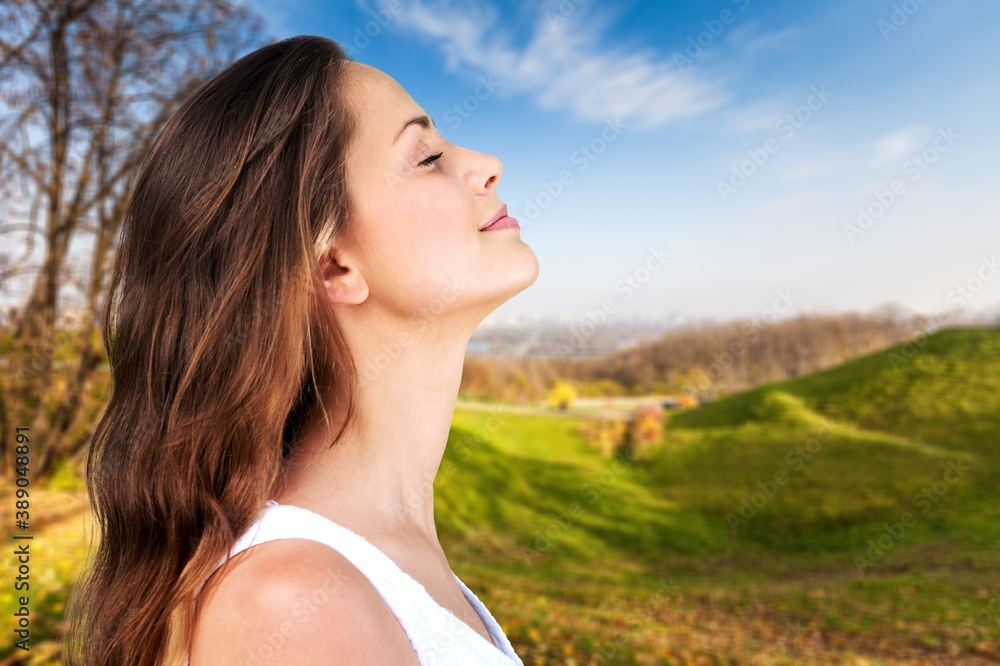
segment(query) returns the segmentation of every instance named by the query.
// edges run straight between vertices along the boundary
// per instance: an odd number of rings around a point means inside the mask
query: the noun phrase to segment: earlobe
[[[355,265],[343,255],[338,258],[331,253],[324,256],[320,262],[321,273],[328,297],[333,305],[344,304],[356,305],[364,302],[368,295],[368,285]]]

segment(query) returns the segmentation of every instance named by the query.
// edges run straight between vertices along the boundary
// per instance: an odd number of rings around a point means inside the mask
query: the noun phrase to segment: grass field
[[[526,664],[988,664],[1000,657],[1000,331],[951,330],[805,377],[760,388],[667,417],[662,441],[630,462],[602,456],[578,435],[578,419],[458,409],[436,486],[438,530],[453,567],[499,619]],[[33,651],[47,664],[45,640],[55,635],[66,592],[83,556],[79,491],[53,490],[37,502],[63,503],[68,519],[56,521],[36,537],[42,599],[37,602]],[[2,591],[4,617],[11,618],[12,592]],[[74,480],[64,477],[56,484],[71,490]]]

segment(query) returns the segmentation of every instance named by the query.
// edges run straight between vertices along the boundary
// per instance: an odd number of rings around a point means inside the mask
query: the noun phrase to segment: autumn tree
[[[623,445],[628,425],[624,418],[613,416],[603,415],[595,418],[582,419],[579,426],[579,432],[586,440],[600,451],[602,455],[609,456],[618,448]]]
[[[15,425],[31,427],[33,475],[45,475],[59,457],[79,452],[86,444],[93,408],[86,403],[104,357],[97,316],[124,209],[139,165],[163,123],[202,80],[260,42],[260,21],[245,7],[221,0],[34,0],[12,0],[0,8],[0,207],[3,211],[4,254],[0,264],[0,279],[20,278],[28,284],[21,303],[5,321],[7,344],[5,381],[0,388],[0,456],[8,469]],[[77,321],[64,318],[75,294]]]
[[[663,420],[662,408],[657,403],[641,403],[633,409],[628,422],[628,436],[625,446],[627,456],[631,456],[638,452],[659,442],[662,436]]]
[[[553,406],[561,410],[565,410],[576,400],[577,394],[573,384],[566,381],[560,380],[555,382],[548,394],[548,402]]]

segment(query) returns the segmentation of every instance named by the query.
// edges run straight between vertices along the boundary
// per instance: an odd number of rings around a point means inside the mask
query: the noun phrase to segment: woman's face
[[[499,158],[457,146],[444,139],[430,123],[408,122],[427,114],[396,81],[378,69],[352,61],[348,65],[348,96],[358,118],[356,134],[348,158],[348,183],[355,214],[340,245],[368,285],[368,296],[388,311],[403,317],[427,318],[462,311],[480,318],[535,281],[539,263],[532,249],[520,239],[520,228],[479,231],[505,204],[496,191],[503,170]]]

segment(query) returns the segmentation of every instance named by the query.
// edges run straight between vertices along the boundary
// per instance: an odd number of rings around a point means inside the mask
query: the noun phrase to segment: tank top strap
[[[458,585],[484,623],[494,642],[488,641],[449,610],[439,605],[419,582],[400,569],[392,559],[362,536],[308,509],[268,500],[262,515],[235,543],[229,553],[229,558],[252,546],[278,539],[303,538],[320,542],[338,551],[367,577],[394,614],[410,640],[422,665],[479,664],[486,666],[507,666],[522,664],[499,625],[482,603],[455,574]],[[320,586],[332,593],[336,588],[336,580],[324,580]],[[227,559],[224,555],[217,567]]]

